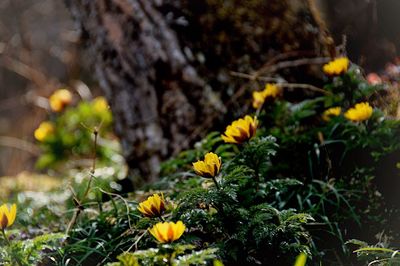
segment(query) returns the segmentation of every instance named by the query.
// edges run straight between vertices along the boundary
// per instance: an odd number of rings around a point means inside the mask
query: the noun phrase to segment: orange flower
[[[182,221],[178,221],[177,223],[171,222],[164,222],[162,223],[160,222],[153,226],[149,231],[160,243],[170,243],[180,238],[185,230],[186,228]]]

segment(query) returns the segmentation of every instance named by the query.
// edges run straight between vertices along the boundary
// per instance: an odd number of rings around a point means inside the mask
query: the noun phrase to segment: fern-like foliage
[[[0,246],[0,257],[1,265],[6,265],[10,266],[17,265],[25,266],[32,265],[39,265],[40,263],[49,264],[55,261],[56,254],[61,248],[61,244],[64,238],[65,240],[65,235],[61,233],[54,233],[50,234],[44,234],[36,237],[32,239],[22,240],[17,240],[11,241],[9,245],[4,244]]]
[[[118,256],[117,258],[120,262],[106,264],[109,266],[137,266],[141,265],[156,266],[186,266],[203,265],[213,261],[216,257],[216,253],[217,249],[211,248],[196,251],[195,246],[191,245],[163,245],[162,247],[157,249],[153,248],[145,250],[139,250],[133,253],[124,253]]]

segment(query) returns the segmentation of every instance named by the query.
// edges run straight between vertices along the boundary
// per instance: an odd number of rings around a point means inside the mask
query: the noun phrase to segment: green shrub
[[[369,85],[357,66],[339,65],[338,72],[333,63],[323,91],[307,85],[301,87],[314,89],[302,98],[292,97],[290,89],[285,89],[285,84],[267,85],[265,90],[256,94],[256,116],[247,116],[232,123],[222,137],[214,131],[190,149],[162,164],[160,181],[146,186],[125,198],[95,186],[85,185],[80,188],[85,196],[86,187],[99,196],[96,201],[88,200],[76,206],[92,210],[92,214],[85,213],[69,233],[67,244],[59,251],[56,261],[62,265],[71,264],[148,265],[212,265],[279,265],[304,265],[307,258],[309,265],[337,265],[344,261],[349,265],[357,265],[357,257],[352,255],[346,241],[354,238],[372,241],[377,232],[381,232],[390,219],[388,214],[396,212],[396,207],[384,200],[389,196],[377,190],[382,184],[382,174],[378,170],[384,162],[391,168],[396,168],[397,161],[387,161],[388,157],[398,154],[400,147],[396,137],[400,132],[400,122],[385,116],[378,106],[370,107],[385,87]],[[62,115],[58,118],[60,130],[77,127],[74,118],[78,113],[79,121],[91,118],[85,116],[84,105]],[[397,260],[397,252],[363,246],[356,252],[360,255],[382,255],[382,262]],[[89,135],[70,145],[81,145],[75,154],[86,155],[85,145],[91,141]],[[45,146],[49,154],[57,154],[50,141]],[[387,233],[397,237],[396,229],[387,227]],[[69,145],[62,141],[63,149]]]

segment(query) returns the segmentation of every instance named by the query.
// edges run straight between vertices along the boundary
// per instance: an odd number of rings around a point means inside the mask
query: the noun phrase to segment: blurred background
[[[79,33],[64,2],[60,0],[0,0],[0,176],[15,175],[25,170],[32,170],[39,151],[34,144],[33,131],[45,117],[48,109],[47,97],[58,88],[68,86],[81,97],[87,97],[90,88],[90,93],[99,94],[91,73],[85,64],[85,56],[79,45]],[[376,72],[381,77],[388,77],[396,82],[399,70],[397,58],[400,43],[399,24],[400,0],[383,0],[379,1],[367,0],[321,0],[317,4],[322,18],[326,23],[337,43],[345,43],[347,50],[352,61],[363,66],[369,72]]]
[[[1,0],[0,5],[0,176],[17,174],[24,170],[32,170],[39,151],[34,145],[33,131],[45,117],[48,109],[47,97],[58,88],[67,85],[76,89],[85,86],[80,79],[90,80],[90,76],[86,74],[81,66],[85,62],[81,60],[78,46],[79,36],[75,28],[69,12],[62,0]]]

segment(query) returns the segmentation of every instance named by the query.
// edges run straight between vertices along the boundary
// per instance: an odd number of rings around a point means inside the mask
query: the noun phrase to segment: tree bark
[[[328,56],[333,54],[333,43],[323,24],[319,19],[312,0],[198,0],[65,0],[81,31],[82,39],[90,58],[101,87],[110,103],[115,119],[115,130],[121,141],[126,160],[134,175],[142,177],[146,181],[152,181],[156,178],[161,161],[185,148],[204,135],[226,117],[230,118],[243,111],[243,100],[233,98],[244,82],[230,75],[231,70],[250,73],[262,67],[264,63],[278,54],[299,51],[315,56]],[[307,79],[307,75],[303,74],[296,77]],[[226,105],[230,102],[229,111]]]

